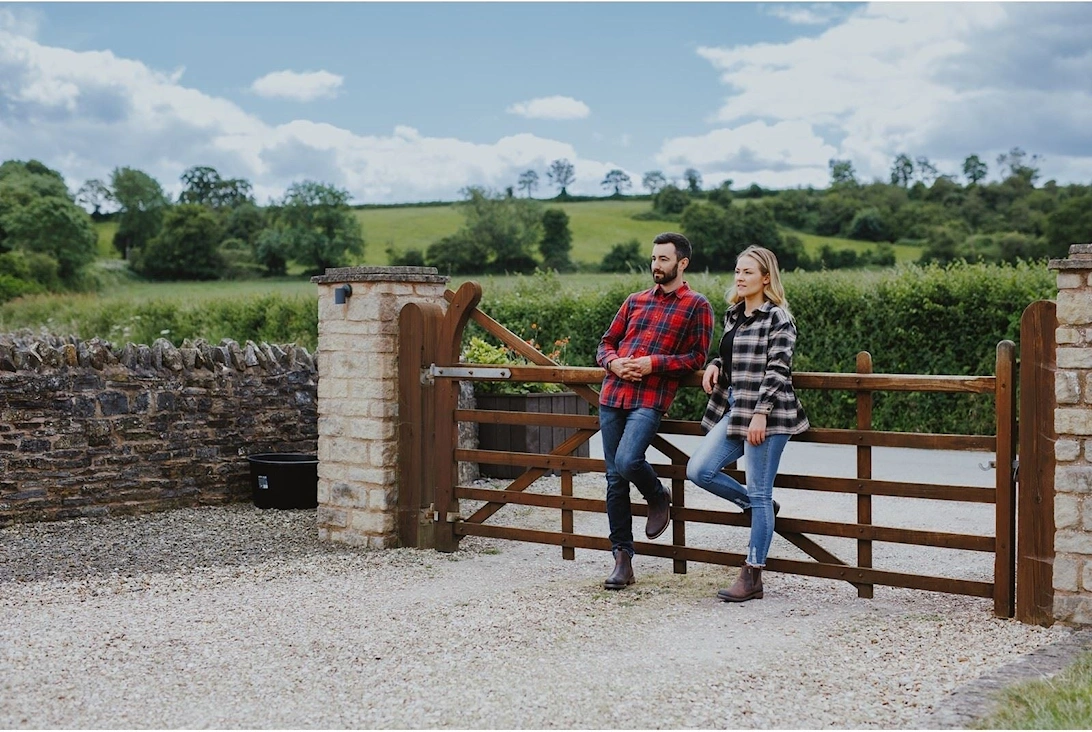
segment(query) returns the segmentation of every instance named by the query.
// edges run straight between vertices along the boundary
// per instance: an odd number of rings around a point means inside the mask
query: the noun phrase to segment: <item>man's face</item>
[[[669,286],[679,276],[679,260],[674,245],[670,243],[654,245],[651,261],[651,270],[654,282],[663,286]]]

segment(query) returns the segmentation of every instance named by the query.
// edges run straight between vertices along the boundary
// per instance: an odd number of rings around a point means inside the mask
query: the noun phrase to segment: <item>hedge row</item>
[[[796,371],[853,372],[859,350],[872,354],[875,373],[986,375],[994,373],[997,342],[1008,338],[1018,343],[1020,315],[1030,302],[1055,297],[1055,277],[1043,265],[956,265],[910,266],[879,272],[795,272],[785,275],[786,291],[800,331],[794,365]],[[547,275],[529,278],[509,293],[484,293],[481,309],[526,339],[534,339],[548,353],[567,338],[561,357],[569,365],[592,366],[599,339],[628,292],[649,286],[639,276],[603,291],[565,292],[555,277]],[[876,393],[873,406],[874,424],[877,429],[990,435],[995,431],[992,395]],[[855,394],[848,392],[801,391],[801,399],[814,426],[847,428],[856,425]],[[689,281],[713,303],[717,324],[712,347],[719,343],[729,277],[696,276]],[[705,395],[698,389],[682,389],[671,412],[675,417],[698,419],[705,405]]]

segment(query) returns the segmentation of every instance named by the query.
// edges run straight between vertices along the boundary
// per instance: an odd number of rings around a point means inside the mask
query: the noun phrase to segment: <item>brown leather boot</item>
[[[731,587],[719,590],[716,597],[727,602],[742,602],[752,599],[763,599],[763,587],[761,577],[762,570],[745,564],[741,569],[739,576]]]
[[[635,583],[635,578],[632,566],[632,559],[629,553],[623,549],[614,549],[615,566],[611,574],[604,582],[604,588],[610,590],[620,590],[627,586]]]
[[[645,529],[646,537],[651,540],[656,539],[665,532],[670,522],[671,492],[662,486],[659,499],[648,501],[648,516]]]

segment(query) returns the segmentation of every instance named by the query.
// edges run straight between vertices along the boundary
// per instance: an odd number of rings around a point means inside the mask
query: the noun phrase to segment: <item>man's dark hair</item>
[[[673,232],[665,232],[656,236],[653,241],[654,245],[669,243],[674,245],[678,260],[684,258],[690,259],[692,255],[692,246],[688,239],[681,234]]]

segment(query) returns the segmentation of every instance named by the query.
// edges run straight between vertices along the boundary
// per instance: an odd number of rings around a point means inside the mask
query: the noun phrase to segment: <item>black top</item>
[[[753,322],[755,318],[754,312],[749,316],[744,316],[737,319],[730,329],[724,332],[719,348],[719,354],[722,361],[721,373],[724,381],[730,385],[731,381],[732,363],[732,350],[736,333],[742,325],[747,325]]]

